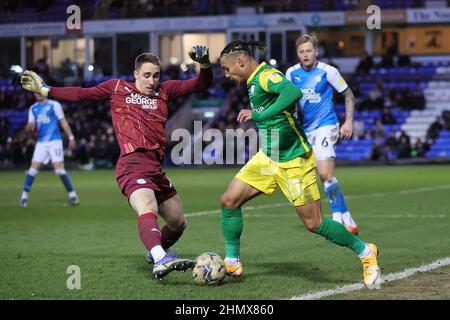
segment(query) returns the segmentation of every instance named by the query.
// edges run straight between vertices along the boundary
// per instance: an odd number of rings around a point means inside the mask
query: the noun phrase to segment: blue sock
[[[325,191],[330,204],[330,208],[332,213],[336,213],[338,212],[342,213],[339,206],[338,205],[338,201],[340,189],[338,183],[334,183],[330,185],[326,187],[325,186]]]
[[[334,178],[332,183],[328,185],[328,183],[327,182],[327,187],[325,189],[327,196],[329,200],[332,213],[337,212],[343,213],[348,212],[348,209],[346,205],[344,197],[339,185],[338,181]]]
[[[26,175],[23,191],[24,190],[25,192],[29,192],[34,181],[35,176],[33,176],[29,174]]]
[[[70,178],[67,173],[66,174],[60,175],[61,180],[63,183],[67,191],[67,192],[71,192],[75,190],[74,189]]]

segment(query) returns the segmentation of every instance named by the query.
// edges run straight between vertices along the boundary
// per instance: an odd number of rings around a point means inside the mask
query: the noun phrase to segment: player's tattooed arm
[[[347,88],[342,94],[343,94],[345,98],[345,102],[346,116],[345,121],[340,130],[340,137],[346,139],[351,138],[353,131],[353,117],[355,105],[355,98],[353,93],[351,89]]]

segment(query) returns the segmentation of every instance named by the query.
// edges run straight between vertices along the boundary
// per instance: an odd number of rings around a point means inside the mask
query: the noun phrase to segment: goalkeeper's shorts
[[[123,194],[129,199],[132,193],[136,190],[146,188],[154,190],[157,202],[160,204],[176,195],[177,192],[166,174],[162,169],[159,157],[156,151],[152,150],[138,149],[119,158],[116,168],[116,180]]]

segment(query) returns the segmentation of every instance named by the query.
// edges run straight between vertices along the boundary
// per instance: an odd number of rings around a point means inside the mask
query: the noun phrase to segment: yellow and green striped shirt
[[[311,150],[312,148],[307,139],[301,124],[298,119],[294,115],[296,111],[296,103],[302,96],[301,90],[290,81],[278,70],[269,66],[263,62],[257,68],[247,80],[248,91],[252,112],[252,118],[256,123],[259,133],[263,152],[274,161],[279,162],[285,162],[303,155]]]

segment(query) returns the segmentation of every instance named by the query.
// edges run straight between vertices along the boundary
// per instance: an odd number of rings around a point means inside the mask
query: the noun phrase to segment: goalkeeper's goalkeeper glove
[[[209,51],[208,47],[204,46],[196,45],[191,48],[188,52],[189,57],[194,61],[195,61],[199,63],[201,68],[209,68],[210,66],[209,55]]]
[[[21,77],[20,83],[21,82],[23,88],[29,91],[48,97],[48,94],[50,90],[50,87],[44,83],[43,79],[37,74],[35,72],[26,70]]]

